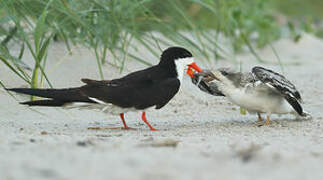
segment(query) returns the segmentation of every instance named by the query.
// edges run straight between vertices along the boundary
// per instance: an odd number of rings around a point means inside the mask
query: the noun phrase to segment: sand
[[[312,114],[313,120],[300,120],[290,115],[272,116],[272,125],[257,127],[255,115],[241,115],[238,108],[221,97],[214,97],[201,92],[186,77],[184,85],[172,101],[161,110],[147,110],[147,118],[155,128],[162,129],[158,132],[151,132],[141,120],[140,113],[126,113],[127,125],[138,129],[126,131],[118,129],[108,129],[88,130],[88,127],[118,127],[122,125],[119,117],[94,111],[73,109],[69,110],[57,108],[29,108],[18,104],[18,101],[27,100],[26,96],[11,97],[4,90],[0,89],[0,180],[23,179],[53,179],[57,180],[84,179],[144,179],[213,179],[229,180],[260,179],[275,179],[290,180],[323,179],[323,102],[322,90],[323,86],[323,52],[323,41],[309,35],[304,35],[300,42],[296,44],[285,38],[273,44],[284,64],[284,74],[299,88],[304,100],[304,109]],[[56,43],[50,47],[47,72],[55,87],[78,86],[82,84],[79,79],[86,77],[99,79],[94,54],[84,47],[73,47],[73,55],[68,55],[62,43]],[[262,58],[274,62],[260,65],[250,53],[242,53],[236,57],[242,62],[242,70],[248,70],[256,64],[282,72],[270,47],[258,50]],[[19,79],[2,64],[0,64],[0,79],[7,87],[25,87],[26,83]],[[126,70],[120,74],[119,70],[108,65],[104,66],[105,79],[112,79],[146,66],[128,60]],[[219,61],[210,65],[206,61],[198,62],[203,67],[237,66],[231,61]],[[32,65],[33,61],[29,53],[23,58],[27,64]],[[153,56],[139,51],[143,57],[151,58]],[[12,51],[18,53],[18,49],[14,46]],[[155,57],[152,63],[158,63]]]

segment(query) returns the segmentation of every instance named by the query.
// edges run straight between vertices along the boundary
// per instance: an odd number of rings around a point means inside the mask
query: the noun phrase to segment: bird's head
[[[193,77],[194,73],[194,71],[198,72],[202,72],[202,69],[194,62],[194,58],[190,52],[184,48],[180,47],[171,47],[163,51],[159,65],[174,70],[174,71],[180,80],[181,80],[184,72],[191,77]]]
[[[199,76],[203,76],[203,81],[208,82],[214,81],[219,85],[226,86],[224,87],[234,88],[239,87],[241,80],[241,74],[240,72],[236,72],[233,70],[229,68],[219,68],[218,70],[213,73],[210,71],[206,71],[199,73],[198,72]]]
[[[237,72],[230,68],[219,68],[214,74],[216,80],[217,80],[222,84],[228,87],[236,88],[240,86],[241,82],[241,78],[242,76],[241,72]]]

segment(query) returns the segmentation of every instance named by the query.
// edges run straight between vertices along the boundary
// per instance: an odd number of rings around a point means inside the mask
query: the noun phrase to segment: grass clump
[[[269,1],[257,0],[246,1],[242,0],[153,0],[9,0],[0,0],[0,35],[1,41],[0,60],[21,78],[30,84],[34,88],[39,86],[45,80],[51,86],[45,72],[48,47],[56,40],[64,41],[69,52],[72,45],[80,44],[91,49],[95,54],[99,75],[103,80],[102,65],[107,62],[115,64],[122,70],[127,57],[144,64],[151,65],[149,61],[142,59],[130,53],[129,49],[136,49],[135,41],[139,43],[158,58],[160,53],[159,45],[181,45],[190,49],[196,54],[206,59],[212,59],[224,53],[217,38],[224,36],[229,39],[235,54],[245,46],[261,60],[253,48],[254,45],[262,47],[279,38],[281,29],[274,16]],[[25,50],[30,51],[34,59],[34,64],[31,75],[23,62],[23,55]],[[21,45],[21,52],[19,56],[12,55],[8,48],[10,40]],[[113,60],[106,60],[108,51],[114,56]],[[161,34],[165,39],[153,34]]]

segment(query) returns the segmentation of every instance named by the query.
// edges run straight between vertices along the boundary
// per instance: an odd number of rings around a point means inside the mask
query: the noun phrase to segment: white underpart
[[[97,103],[94,103],[77,102],[66,104],[64,107],[68,109],[74,109],[74,108],[78,109],[82,109],[97,110],[106,113],[117,115],[121,113],[125,113],[131,111],[135,112],[136,111],[144,111],[142,110],[138,110],[132,107],[133,108],[122,108],[118,106],[108,103],[105,102],[95,98],[90,97],[88,98],[95,102]]]
[[[74,103],[70,103],[65,105],[64,108],[69,109],[75,109],[86,110],[84,109],[92,110],[96,110],[105,113],[116,115],[123,113],[130,112],[130,111],[134,112],[141,111],[143,110],[138,110],[134,108],[122,108],[117,106],[110,103],[102,104],[88,103],[84,103],[76,102]]]
[[[183,77],[184,75],[184,71],[188,68],[187,66],[193,63],[194,63],[194,59],[193,57],[190,57],[186,58],[182,58],[175,60],[176,69],[177,71],[179,81],[180,79],[181,85],[182,83]]]
[[[287,114],[289,113],[296,114],[296,112],[290,104],[278,93],[274,93],[271,88],[265,84],[261,83],[257,83],[253,84],[251,83],[242,88],[235,88],[227,86],[220,85],[220,89],[227,97],[230,101],[244,108],[252,113],[266,113],[267,115],[274,114]]]

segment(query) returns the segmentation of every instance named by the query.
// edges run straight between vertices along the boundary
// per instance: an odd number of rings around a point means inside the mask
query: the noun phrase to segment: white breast
[[[293,113],[295,112],[291,105],[283,98],[280,94],[272,93],[272,91],[259,91],[254,87],[250,87],[248,88],[239,88],[227,89],[225,92],[229,100],[251,112],[269,113],[280,114]]]

